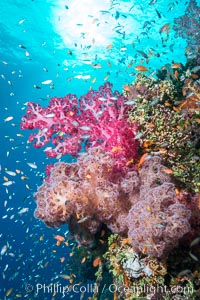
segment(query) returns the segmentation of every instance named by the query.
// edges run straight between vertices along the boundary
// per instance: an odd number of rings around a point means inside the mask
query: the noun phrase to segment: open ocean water
[[[33,214],[36,206],[32,195],[42,183],[45,171],[45,166],[50,163],[54,163],[56,159],[47,159],[43,149],[35,149],[31,144],[27,143],[29,132],[20,130],[20,121],[26,110],[26,102],[32,101],[47,106],[49,100],[54,96],[61,97],[69,93],[75,94],[79,97],[87,92],[91,88],[96,89],[106,81],[111,82],[116,90],[122,92],[123,86],[132,83],[137,73],[133,67],[142,64],[149,69],[148,74],[154,76],[156,70],[167,64],[174,62],[185,64],[186,60],[185,54],[186,40],[175,35],[173,28],[175,18],[182,16],[187,8],[189,1],[173,0],[137,0],[133,1],[99,0],[9,0],[0,2],[0,137],[0,247],[1,251],[0,260],[0,299],[73,299],[87,299],[92,293],[77,291],[62,295],[62,287],[69,283],[66,279],[58,276],[64,274],[69,275],[68,264],[72,257],[74,240],[69,237],[68,246],[63,243],[57,247],[54,235],[64,236],[67,240],[70,235],[67,225],[52,229],[47,227],[39,220],[34,218]],[[170,30],[168,34],[160,31],[165,24],[169,24]],[[55,286],[48,290],[47,286],[55,282],[60,283],[60,288]],[[70,162],[70,158],[64,156],[63,161]],[[76,268],[72,272],[76,277]],[[195,1],[200,6],[200,0]],[[89,277],[88,284],[92,282]]]

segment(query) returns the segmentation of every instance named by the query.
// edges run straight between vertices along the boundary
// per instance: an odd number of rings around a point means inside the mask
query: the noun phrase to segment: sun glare
[[[84,48],[88,48],[95,44],[97,46],[104,46],[108,44],[113,34],[110,24],[111,18],[113,23],[113,18],[109,11],[110,7],[110,1],[106,0],[104,1],[82,0],[76,0],[68,3],[67,7],[63,1],[60,1],[59,6],[53,9],[53,15],[55,28],[57,32],[61,35],[64,45],[70,47]]]

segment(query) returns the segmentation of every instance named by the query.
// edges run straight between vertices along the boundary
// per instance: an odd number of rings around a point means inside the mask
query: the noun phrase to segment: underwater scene
[[[167,300],[200,300],[200,0],[134,0],[9,0],[0,2],[0,145],[0,300],[31,299],[53,300],[62,299],[85,300]]]

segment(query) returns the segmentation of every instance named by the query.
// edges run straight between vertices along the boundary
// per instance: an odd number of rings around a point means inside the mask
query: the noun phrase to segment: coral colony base
[[[197,262],[199,253],[194,248],[200,243],[199,232],[200,225],[199,200],[199,146],[198,142],[199,112],[188,102],[186,108],[183,104],[188,93],[181,94],[188,83],[182,82],[178,91],[172,79],[151,79],[139,74],[134,84],[124,86],[124,96],[117,91],[113,92],[111,83],[106,83],[97,91],[91,90],[79,99],[74,95],[68,95],[63,98],[53,98],[46,109],[35,103],[30,103],[21,124],[22,129],[39,129],[28,139],[37,147],[49,146],[44,150],[48,157],[60,158],[67,153],[78,158],[76,163],[59,162],[47,167],[47,177],[34,195],[36,203],[35,217],[41,219],[48,227],[55,227],[68,223],[71,232],[79,244],[88,248],[92,256],[97,256],[92,266],[99,267],[95,280],[100,287],[106,278],[105,266],[112,272],[114,284],[126,286],[137,284],[144,286],[144,278],[149,278],[148,283],[152,285],[163,284],[167,269],[166,263],[170,253],[184,240],[186,245],[190,246],[190,259]],[[114,292],[114,299],[132,299],[135,294],[124,291],[120,293]],[[194,89],[193,104],[197,105],[199,95],[197,91],[199,85],[194,81],[189,86]],[[186,171],[191,173],[189,186]],[[98,293],[94,294],[93,299],[101,299]],[[184,77],[187,70],[178,65],[181,69]],[[194,284],[187,277],[186,284]],[[188,154],[184,157],[184,148]],[[172,284],[168,278],[168,286]]]

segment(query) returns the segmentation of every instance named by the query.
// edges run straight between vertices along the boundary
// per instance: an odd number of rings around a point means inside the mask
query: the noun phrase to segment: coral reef
[[[74,95],[68,95],[63,98],[53,98],[45,109],[38,104],[29,103],[26,115],[22,119],[21,129],[39,129],[28,139],[39,148],[49,143],[49,147],[44,150],[48,157],[60,158],[67,153],[79,158],[76,163],[57,162],[56,164],[47,166],[47,177],[34,195],[36,203],[35,217],[41,220],[49,227],[57,227],[67,222],[71,234],[79,244],[76,258],[81,257],[81,264],[87,265],[93,261],[93,267],[99,269],[96,273],[96,282],[100,290],[94,291],[93,299],[136,299],[143,296],[149,299],[180,299],[185,295],[179,293],[179,287],[199,288],[199,266],[197,267],[200,257],[199,246],[200,212],[199,208],[200,160],[200,140],[199,81],[200,69],[195,64],[184,66],[178,62],[164,67],[157,73],[158,79],[138,74],[135,82],[126,88],[123,96],[116,91],[112,92],[112,84],[106,83],[96,91],[91,90],[79,99]],[[104,292],[105,274],[108,281],[121,289],[112,294],[107,287]],[[189,270],[185,271],[180,257],[186,256],[185,261]],[[174,271],[173,267],[177,262],[181,268],[181,272]],[[170,290],[174,284],[177,289],[172,294]],[[178,244],[182,246],[183,254],[180,254]],[[155,287],[155,291],[151,289],[143,291],[146,287]],[[82,246],[87,247],[88,251],[81,251]],[[194,300],[196,295],[192,294],[190,300]],[[171,268],[168,276],[168,262]],[[190,5],[195,5],[195,1],[191,0]],[[172,261],[177,255],[177,261]],[[108,270],[113,275],[109,277]],[[94,271],[91,277],[94,281]],[[163,292],[162,286],[167,287]],[[138,285],[142,291],[137,290]]]

